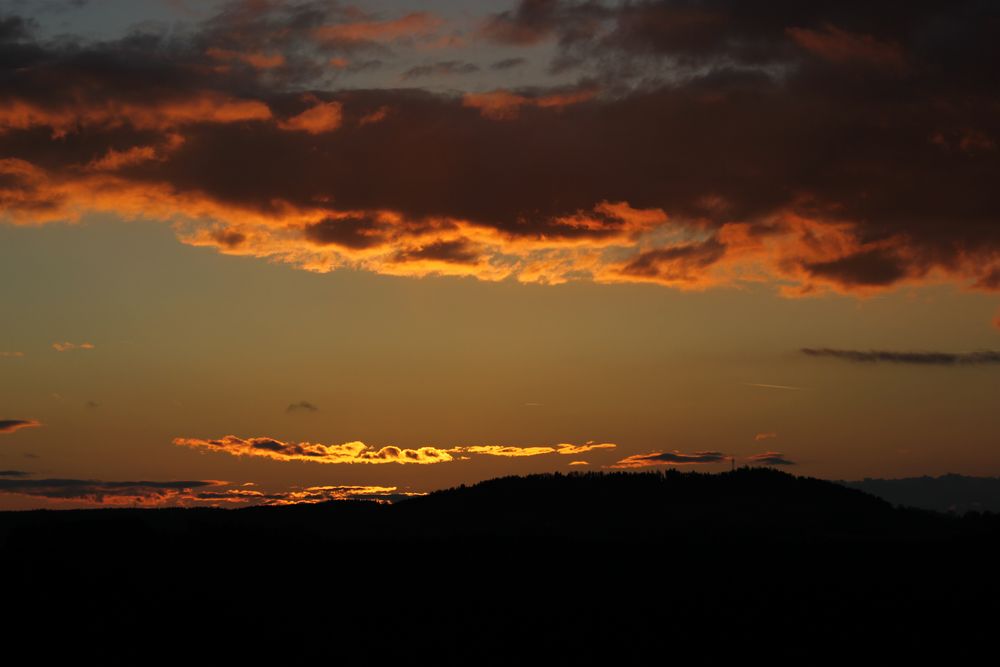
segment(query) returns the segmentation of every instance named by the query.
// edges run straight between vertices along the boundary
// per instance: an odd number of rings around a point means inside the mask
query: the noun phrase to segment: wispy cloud
[[[214,481],[170,481],[166,482],[146,481],[128,481],[112,482],[92,480],[66,479],[0,479],[0,494],[13,494],[38,497],[56,500],[72,500],[101,505],[161,504],[190,494],[195,489],[220,484]]]
[[[309,412],[311,413],[319,411],[319,407],[305,400],[303,400],[296,403],[291,404],[286,408],[286,412],[290,413],[305,412]]]
[[[81,343],[63,342],[57,342],[52,344],[52,348],[59,352],[66,352],[76,350],[91,350],[95,349],[95,345],[88,342]]]
[[[727,456],[721,452],[715,451],[699,451],[688,454],[674,450],[670,452],[659,452],[631,455],[608,467],[622,469],[661,466],[701,465],[722,463],[728,460]]]
[[[763,432],[755,434],[754,438],[755,441],[761,441],[776,438],[778,434],[774,432]]]
[[[781,390],[797,391],[801,391],[805,388],[800,387],[785,385],[770,384],[760,383],[742,383],[746,386],[756,387],[761,388]]]
[[[0,358],[19,358],[24,357],[24,353],[19,351],[0,351]]]
[[[955,353],[934,351],[851,350],[827,348],[802,348],[800,352],[811,357],[821,357],[866,364],[884,363],[932,366],[967,366],[1000,364],[1000,351],[985,350],[970,352],[959,352]]]
[[[795,465],[795,462],[787,458],[784,453],[769,451],[763,453],[757,454],[747,457],[747,462],[752,465],[783,466]]]
[[[397,486],[373,486],[351,485],[294,487],[284,490],[268,492],[250,488],[253,484],[236,484],[214,480],[176,481],[112,481],[69,479],[20,479],[31,474],[18,471],[0,471],[0,477],[14,477],[18,479],[0,479],[0,495],[21,495],[61,503],[69,502],[73,506],[126,506],[137,505],[149,507],[196,506],[238,507],[256,505],[272,505],[307,504],[339,500],[363,500],[387,503],[424,493],[400,490]]]
[[[42,426],[42,423],[36,420],[30,419],[6,419],[4,420],[0,420],[0,434],[9,434],[21,429],[30,428],[34,428]]]

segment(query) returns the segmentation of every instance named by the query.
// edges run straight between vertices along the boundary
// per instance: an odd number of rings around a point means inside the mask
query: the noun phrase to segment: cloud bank
[[[485,17],[479,30],[461,39],[519,47],[548,42],[556,49],[550,71],[578,74],[578,83],[491,90],[353,89],[344,76],[406,50],[433,49],[459,40],[441,18],[425,12],[381,16],[331,3],[233,2],[185,33],[138,32],[99,43],[70,35],[53,41],[36,37],[30,21],[12,14],[1,19],[0,50],[0,205],[8,222],[31,225],[76,219],[94,210],[171,222],[184,243],[326,271],[348,267],[401,276],[454,275],[548,283],[587,279],[605,283],[648,282],[689,290],[766,281],[792,296],[831,291],[864,295],[902,285],[946,282],[981,290],[1000,290],[1000,129],[998,76],[1000,7],[976,0],[862,3],[778,1],[763,7],[727,0],[608,3],[525,0],[511,10]],[[465,61],[432,60],[409,70],[411,82],[446,76],[454,82],[475,74]]]

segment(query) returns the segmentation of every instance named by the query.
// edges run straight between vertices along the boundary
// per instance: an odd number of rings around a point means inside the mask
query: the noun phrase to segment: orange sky
[[[160,2],[0,7],[0,273],[0,507],[311,502],[358,495],[382,501],[497,475],[532,471],[670,466],[714,470],[737,464],[784,466],[823,478],[1000,472],[996,453],[1000,266],[998,154],[995,11],[980,4],[774,5],[751,16],[739,2],[616,2],[404,3],[212,2],[192,14]]]

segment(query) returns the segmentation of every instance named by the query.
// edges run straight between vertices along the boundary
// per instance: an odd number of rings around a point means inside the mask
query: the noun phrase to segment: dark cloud
[[[601,21],[613,15],[614,11],[593,0],[581,2],[568,2],[561,0],[521,0],[515,9],[497,13],[486,21],[481,32],[488,38],[501,43],[516,45],[531,45],[557,34],[567,43],[595,33]]]
[[[659,466],[672,466],[695,465],[724,463],[729,460],[728,456],[720,452],[714,451],[701,451],[688,454],[675,450],[671,452],[658,452],[628,456],[614,464],[610,468],[637,468]]]
[[[747,462],[752,465],[777,466],[786,466],[795,465],[795,462],[790,460],[782,452],[773,452],[769,451],[747,457]]]
[[[434,76],[442,76],[465,75],[477,72],[481,69],[473,63],[452,60],[439,62],[429,65],[425,65],[415,66],[405,71],[402,75],[403,80],[409,80]]]
[[[175,499],[188,493],[194,489],[219,484],[211,481],[176,481],[168,482],[134,481],[108,482],[104,481],[69,479],[0,479],[0,494],[16,494],[40,497],[57,500],[68,500],[83,501],[98,504],[158,504],[170,499]]]
[[[133,481],[112,482],[93,480],[63,479],[0,479],[0,494],[13,494],[51,500],[106,506],[141,505],[150,507],[165,506],[202,506],[236,507],[254,505],[281,505],[324,502],[334,500],[364,500],[386,503],[424,494],[401,490],[396,487],[348,485],[300,487],[271,492],[258,491],[253,484],[236,485],[218,481]],[[0,477],[24,477],[32,474],[18,471],[0,471]]]
[[[927,351],[922,352],[875,350],[849,350],[825,348],[802,348],[801,352],[807,356],[831,358],[858,363],[885,363],[936,366],[971,366],[1000,364],[1000,352],[987,350],[971,352],[954,353]]]
[[[304,235],[307,240],[318,245],[327,245],[334,244],[353,249],[362,249],[378,245],[384,242],[384,227],[375,217],[363,216],[349,216],[340,218],[328,218],[316,223],[307,225],[304,230]]]
[[[397,254],[396,259],[401,262],[424,260],[437,261],[460,264],[474,264],[478,259],[479,255],[475,248],[465,239],[458,239],[453,241],[439,241]]]
[[[304,400],[291,404],[286,408],[286,412],[290,413],[303,412],[309,412],[311,413],[316,412],[320,409],[315,405],[307,401]]]
[[[43,425],[36,420],[26,419],[5,419],[0,421],[0,434],[9,434],[21,429],[39,427]]]
[[[971,0],[868,3],[782,0],[762,7],[730,0],[633,2],[618,5],[534,0],[491,18],[482,34],[515,45],[555,38],[561,55],[579,61],[591,78],[575,90],[502,90],[462,95],[410,90],[335,90],[332,80],[359,59],[437,33],[440,22],[425,13],[386,18],[321,2],[232,4],[187,36],[136,33],[115,42],[36,41],[9,18],[0,46],[0,205],[8,219],[34,223],[71,218],[91,209],[166,219],[188,218],[182,239],[229,253],[267,257],[321,271],[348,266],[392,273],[445,271],[497,280],[510,276],[551,283],[586,277],[605,282],[644,281],[694,289],[769,277],[794,296],[826,289],[865,293],[901,284],[943,280],[994,291],[1000,283],[1000,153],[998,5]],[[413,262],[423,252],[439,255],[436,262]]]
[[[516,57],[514,58],[509,58],[500,60],[495,62],[490,65],[490,68],[494,70],[510,70],[521,66],[527,63],[526,58]]]

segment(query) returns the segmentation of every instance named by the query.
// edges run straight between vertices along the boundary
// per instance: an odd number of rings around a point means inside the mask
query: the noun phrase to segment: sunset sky
[[[116,505],[243,506],[354,497],[391,499],[502,475],[549,471],[677,468],[717,472],[733,465],[771,465],[827,479],[1000,473],[1000,8],[988,0],[778,1],[382,0],[375,2],[248,0],[0,0],[0,509]]]

